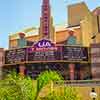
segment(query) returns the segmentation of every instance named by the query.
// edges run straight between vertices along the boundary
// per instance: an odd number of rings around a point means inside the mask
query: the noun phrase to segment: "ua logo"
[[[39,42],[38,45],[38,47],[51,47],[51,44],[49,42],[45,41],[41,42]]]

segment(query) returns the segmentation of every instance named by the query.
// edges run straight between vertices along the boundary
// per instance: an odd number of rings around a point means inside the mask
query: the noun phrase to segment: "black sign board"
[[[84,47],[72,46],[64,46],[63,49],[63,60],[72,61],[88,61],[88,48]]]
[[[61,60],[61,54],[60,47],[56,47],[51,49],[49,48],[39,48],[37,51],[36,48],[28,48],[27,53],[28,51],[28,61],[50,61]]]
[[[26,49],[25,48],[22,48],[18,49],[14,49],[6,51],[5,52],[5,64],[10,64],[24,62],[26,59]]]

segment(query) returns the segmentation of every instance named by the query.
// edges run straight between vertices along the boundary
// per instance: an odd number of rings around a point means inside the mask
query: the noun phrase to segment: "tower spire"
[[[51,38],[53,38],[52,34],[54,34],[53,30],[54,30],[52,23],[52,20],[50,6],[50,1],[48,0],[43,0],[42,5],[41,13],[40,24],[40,32],[39,32],[40,34],[40,38],[43,39],[44,38],[54,40]]]
[[[49,0],[43,0],[43,4],[49,4]]]

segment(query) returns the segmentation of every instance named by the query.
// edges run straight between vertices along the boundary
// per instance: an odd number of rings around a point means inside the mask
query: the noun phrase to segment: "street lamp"
[[[90,97],[94,100],[96,100],[97,96],[97,93],[95,92],[95,88],[92,88],[91,92],[90,93]]]

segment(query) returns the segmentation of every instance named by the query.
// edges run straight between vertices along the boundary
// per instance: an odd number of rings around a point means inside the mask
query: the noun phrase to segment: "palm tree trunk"
[[[35,100],[37,100],[39,94],[38,90],[34,99]]]

